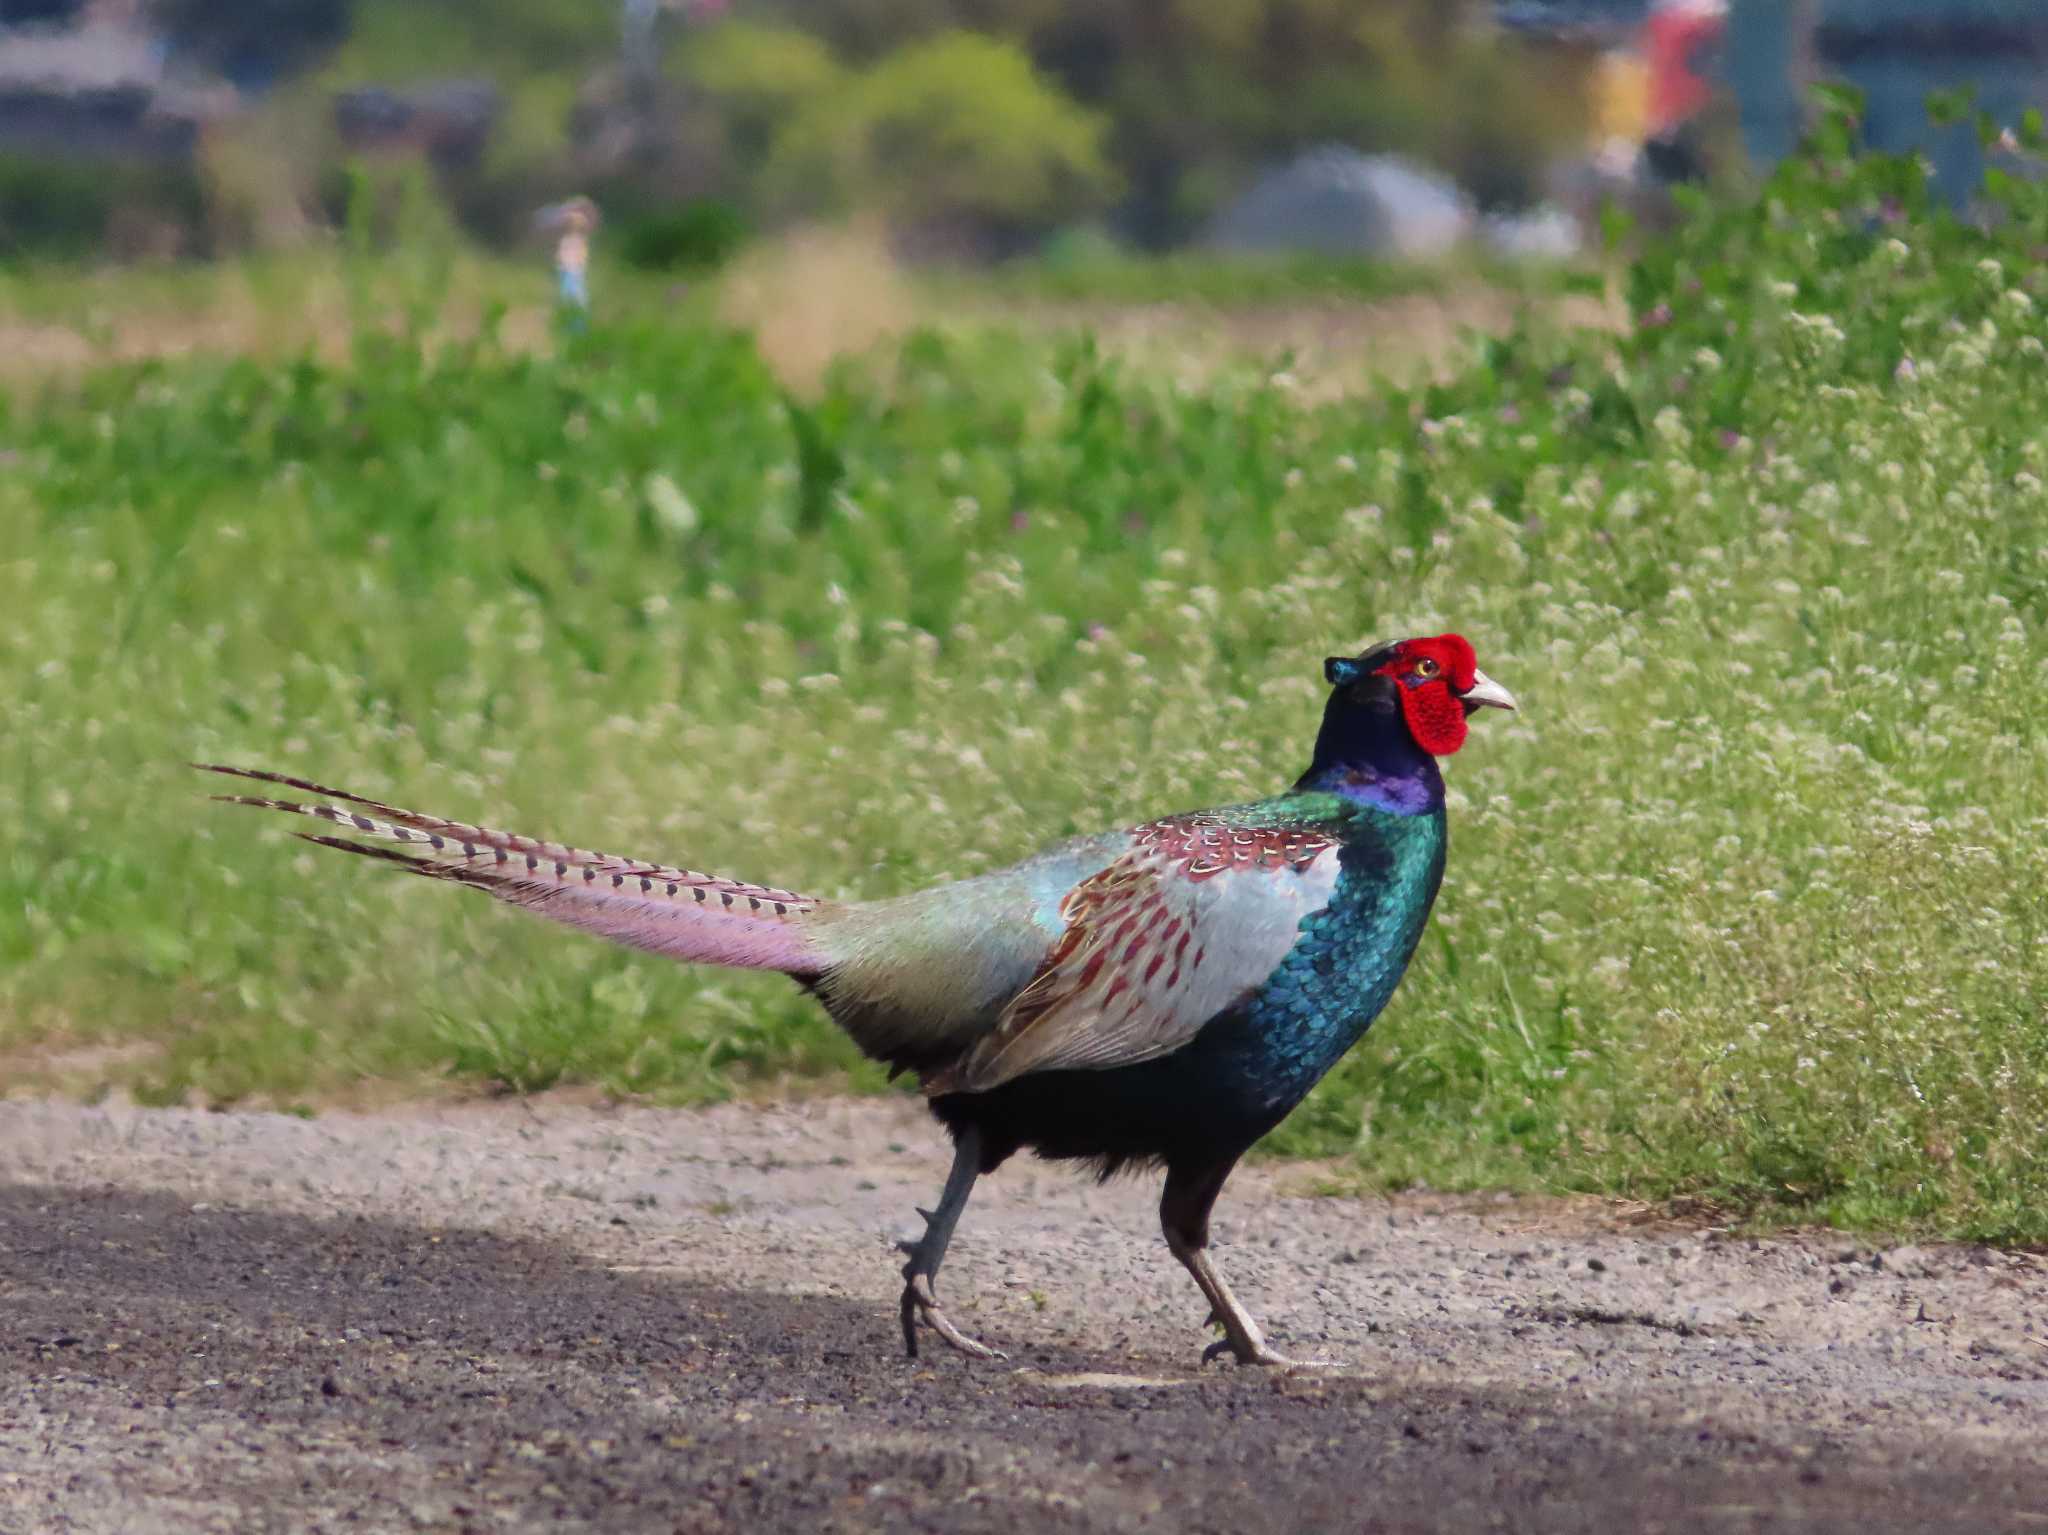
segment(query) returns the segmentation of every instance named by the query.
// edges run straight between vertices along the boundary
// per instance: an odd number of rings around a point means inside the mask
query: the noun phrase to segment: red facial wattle
[[[1378,670],[1394,679],[1406,723],[1416,743],[1434,756],[1447,756],[1461,749],[1467,735],[1467,710],[1458,695],[1472,688],[1477,672],[1475,651],[1461,635],[1447,634],[1403,643],[1394,659]]]
[[[1459,750],[1465,742],[1468,728],[1465,711],[1445,681],[1441,677],[1401,687],[1400,700],[1408,727],[1417,744],[1434,756],[1447,756]]]

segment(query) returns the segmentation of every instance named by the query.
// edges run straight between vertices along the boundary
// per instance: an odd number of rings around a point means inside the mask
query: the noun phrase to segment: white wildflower
[[[672,478],[663,473],[654,473],[647,476],[643,484],[643,494],[656,523],[671,535],[684,536],[696,530],[701,521],[698,509]]]

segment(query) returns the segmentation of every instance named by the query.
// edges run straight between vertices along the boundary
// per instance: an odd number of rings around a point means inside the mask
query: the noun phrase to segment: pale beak
[[[1484,673],[1475,669],[1473,685],[1458,697],[1468,710],[1482,706],[1499,708],[1512,711],[1517,709],[1517,702],[1507,689]]]

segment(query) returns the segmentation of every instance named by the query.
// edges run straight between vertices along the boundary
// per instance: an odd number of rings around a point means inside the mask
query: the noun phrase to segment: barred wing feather
[[[927,1092],[984,1091],[1027,1073],[1130,1065],[1170,1053],[1189,1042],[1208,1020],[1242,1001],[1274,972],[1299,939],[1301,922],[1329,903],[1339,871],[1335,842],[1311,827],[1254,828],[1235,825],[1218,815],[1174,817],[1139,828],[1129,851],[1072,889],[1060,908],[1066,926],[1029,984],[1011,1001],[994,1028],[949,1069],[926,1082]]]

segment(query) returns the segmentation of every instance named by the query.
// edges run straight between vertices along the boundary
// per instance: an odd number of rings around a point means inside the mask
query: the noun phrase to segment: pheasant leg
[[[956,1225],[980,1172],[980,1133],[970,1126],[957,1136],[954,1160],[936,1211],[918,1211],[926,1220],[926,1232],[919,1241],[898,1243],[910,1257],[903,1270],[905,1285],[901,1302],[901,1323],[908,1357],[918,1357],[916,1324],[920,1316],[952,1348],[976,1358],[1000,1359],[1006,1356],[961,1333],[945,1314],[936,1297],[933,1287]]]
[[[1161,1202],[1161,1224],[1170,1252],[1185,1266],[1211,1305],[1209,1322],[1222,1324],[1226,1336],[1207,1347],[1201,1359],[1205,1364],[1224,1351],[1232,1352],[1240,1363],[1284,1367],[1294,1363],[1269,1346],[1256,1322],[1238,1301],[1208,1256],[1209,1213],[1235,1161],[1234,1157],[1227,1162],[1198,1169],[1170,1166]]]
[[[1233,1353],[1240,1363],[1285,1367],[1295,1362],[1270,1347],[1257,1323],[1237,1300],[1203,1248],[1186,1248],[1169,1233],[1169,1247],[1195,1279],[1211,1305],[1210,1322],[1222,1324],[1226,1337],[1209,1344],[1201,1359],[1205,1365],[1225,1351]]]

